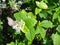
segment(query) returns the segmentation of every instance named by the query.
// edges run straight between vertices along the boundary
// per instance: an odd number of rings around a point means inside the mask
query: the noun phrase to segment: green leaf
[[[39,34],[40,32],[41,22],[39,21],[37,25],[35,34]]]
[[[58,20],[60,23],[60,16],[58,16]]]
[[[39,16],[42,18],[46,19],[47,17],[47,13],[46,13],[42,12],[44,13],[39,13]]]
[[[36,19],[36,17],[32,12],[28,12],[28,16],[27,14],[28,18],[32,18]]]
[[[56,7],[58,8],[55,8],[55,11],[58,13],[60,13],[60,7]]]
[[[11,7],[15,5],[15,1],[14,0],[10,0],[9,3]]]
[[[30,41],[32,41],[34,39],[35,35],[35,31],[33,27],[29,28],[29,31],[26,33],[25,34],[26,38]]]
[[[60,35],[57,33],[52,35],[53,45],[60,45]]]
[[[43,27],[48,28],[52,28],[53,27],[53,23],[52,22],[47,20],[44,20],[41,22]]]
[[[53,18],[54,19],[58,18],[58,13],[54,13]]]
[[[9,0],[9,4],[12,9],[18,10],[18,8],[16,4],[15,5],[15,0]]]
[[[46,30],[43,28],[38,24],[36,29],[36,33],[34,34],[40,34],[42,38],[44,38],[46,34]]]
[[[26,45],[22,42],[21,42],[19,43],[17,44],[19,45]]]
[[[7,45],[15,45],[14,42],[10,42],[12,43],[8,43]]]
[[[60,32],[60,25],[58,25],[59,26],[55,29],[59,32]]]
[[[22,10],[22,11],[14,14],[14,18],[15,16],[16,20],[20,20],[23,19],[25,22],[27,26],[28,27],[35,26],[35,25],[37,21],[36,21],[35,17],[32,12],[27,13],[25,10]]]
[[[31,27],[35,26],[36,22],[37,23],[36,19],[32,18],[27,18],[26,20],[25,18],[26,25],[27,27]]]
[[[52,45],[52,40],[50,39],[51,40],[48,39],[44,39],[44,42],[42,42],[46,45]]]
[[[46,12],[49,13],[50,15],[54,14],[52,13],[53,9],[50,9]]]
[[[40,2],[36,1],[37,8],[38,7],[42,9],[48,9],[48,8],[47,4],[42,1]]]
[[[46,34],[46,30],[43,30],[45,29],[41,27],[37,27],[36,32],[37,35],[37,32],[40,33],[41,37],[44,38]]]
[[[26,25],[23,30],[20,30],[24,33],[27,33],[29,30]]]
[[[42,9],[36,8],[35,9],[35,13],[36,15],[40,13]]]
[[[59,7],[54,10],[57,12],[54,13],[53,18],[54,19],[58,18],[59,23],[60,21],[60,7]]]
[[[22,20],[26,19],[28,14],[27,13],[25,10],[22,10],[22,11],[15,13],[14,16],[16,19],[17,20],[19,20],[24,19]]]

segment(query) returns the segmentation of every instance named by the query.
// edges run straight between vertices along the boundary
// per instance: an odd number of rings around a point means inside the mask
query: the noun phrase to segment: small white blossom
[[[25,22],[22,20],[18,20],[20,21],[15,21],[15,25],[13,26],[12,26],[15,30],[20,31],[18,30],[23,30],[25,25]]]
[[[18,32],[20,32],[20,30],[23,30],[25,25],[25,22],[23,20],[19,20],[15,21],[9,17],[7,17],[8,23],[9,26],[13,26],[11,27],[16,30]]]
[[[13,26],[14,22],[14,20],[12,18],[8,17],[7,16],[8,24],[9,26]]]

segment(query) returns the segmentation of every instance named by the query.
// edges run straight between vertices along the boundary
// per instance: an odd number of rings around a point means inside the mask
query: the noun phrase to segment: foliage
[[[6,45],[4,44],[8,45],[60,45],[60,38],[59,40],[60,36],[60,0],[22,0],[24,1],[18,0],[9,0],[8,3],[3,1],[3,0],[1,1],[4,3],[6,3],[6,6],[3,10],[7,8],[8,9],[7,12],[9,13],[7,13],[3,11],[4,16],[2,16],[0,18],[0,44],[2,45]],[[11,11],[9,9],[9,7],[12,11],[12,14]],[[37,41],[36,44],[35,43],[35,41]],[[7,21],[7,22],[4,21],[8,20]],[[4,26],[8,25],[7,26],[7,27]],[[1,18],[3,17],[3,19]],[[5,29],[5,33],[4,31]],[[16,12],[13,12],[14,11]],[[8,16],[5,16],[6,15]]]

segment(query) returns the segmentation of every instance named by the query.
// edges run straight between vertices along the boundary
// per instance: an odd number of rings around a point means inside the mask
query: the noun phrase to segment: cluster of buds
[[[18,20],[14,21],[12,18],[8,17],[7,18],[9,27],[10,26],[18,32],[20,32],[20,30],[23,30],[25,25],[25,22],[22,20]]]
[[[20,6],[23,4],[23,1],[20,1],[16,2],[16,0],[9,0],[10,7],[13,9],[18,10],[19,10]]]

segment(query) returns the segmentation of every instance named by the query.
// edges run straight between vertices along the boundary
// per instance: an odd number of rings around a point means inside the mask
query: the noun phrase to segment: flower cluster
[[[25,22],[22,20],[18,20],[14,21],[12,18],[8,17],[7,18],[9,27],[10,26],[18,32],[20,32],[20,30],[23,30],[25,25]]]

